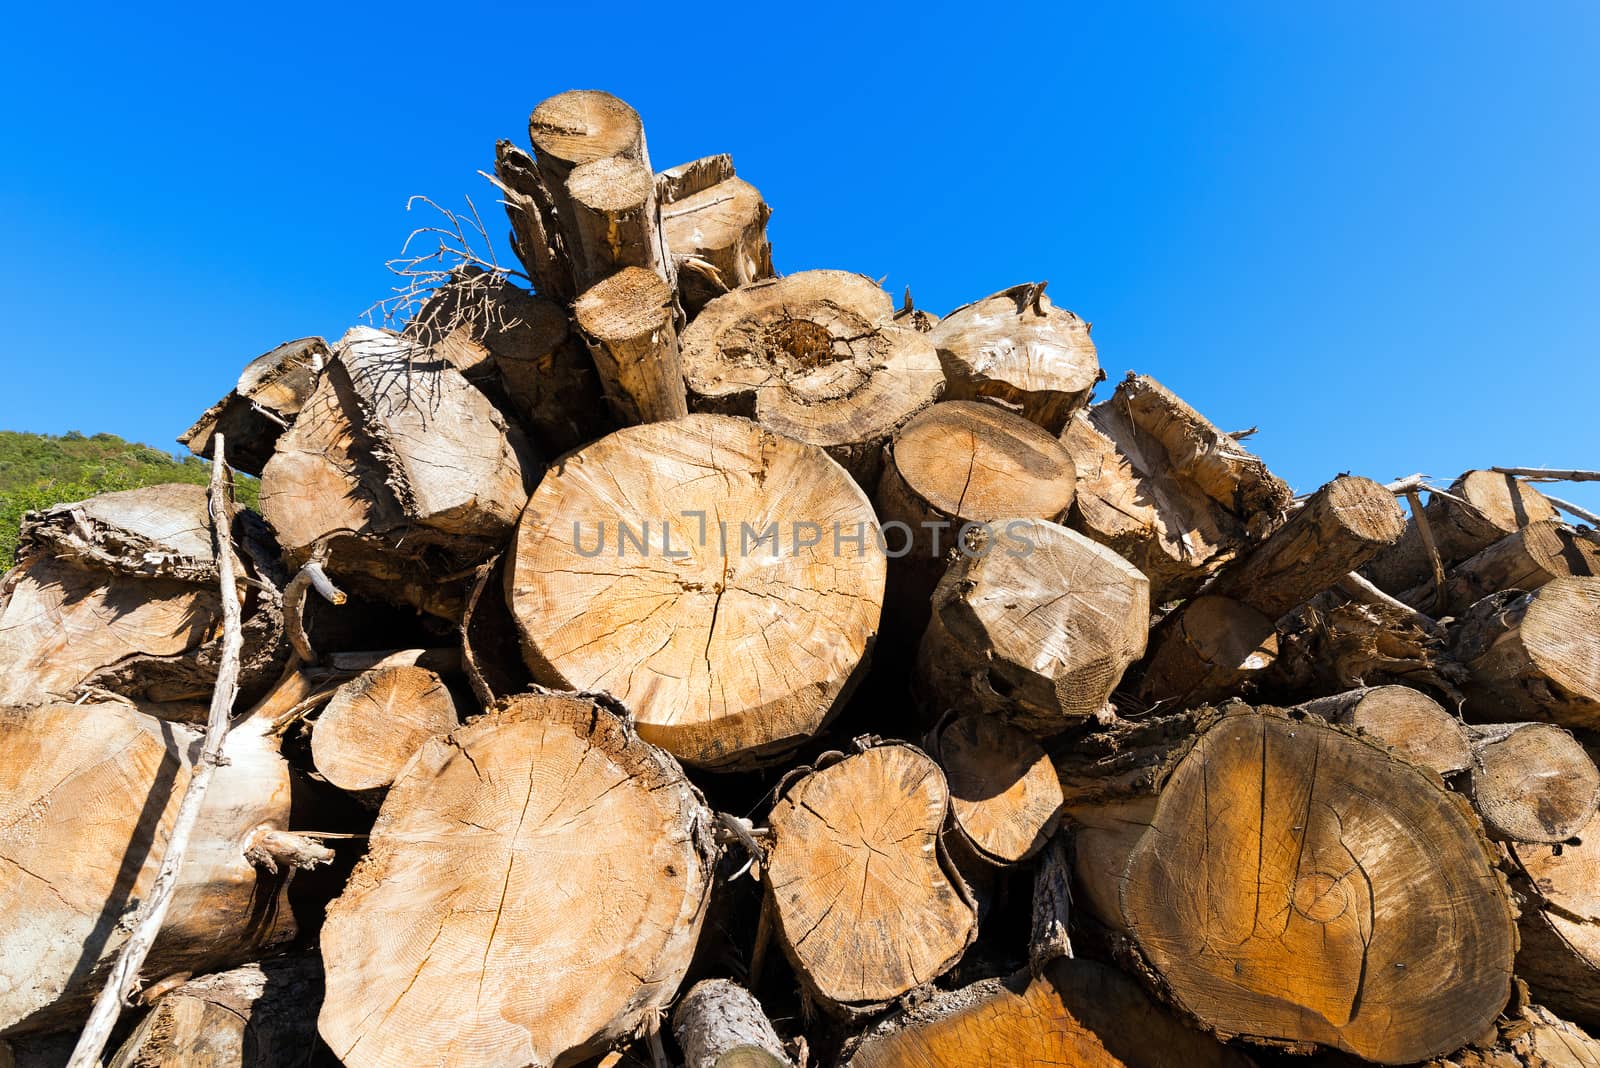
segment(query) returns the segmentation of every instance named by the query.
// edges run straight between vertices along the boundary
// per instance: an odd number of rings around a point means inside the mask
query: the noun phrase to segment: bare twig
[[[1600,481],[1600,471],[1560,469],[1503,467],[1496,466],[1489,469],[1496,473],[1505,474],[1536,481]]]
[[[140,970],[163,924],[176,888],[178,875],[208,787],[216,768],[225,761],[221,752],[229,730],[231,712],[237,693],[242,642],[240,605],[236,592],[230,522],[232,501],[230,472],[225,460],[224,435],[218,431],[213,438],[213,462],[209,495],[215,555],[218,570],[223,618],[222,654],[211,702],[204,745],[190,775],[154,884],[138,911],[133,930],[109,972],[68,1063],[68,1068],[93,1068],[98,1065],[126,997],[134,992]]]
[[[1352,599],[1389,608],[1401,613],[1422,630],[1435,636],[1442,636],[1445,632],[1444,627],[1431,617],[1406,604],[1379,588],[1357,573],[1351,572],[1337,582],[1340,590]]]

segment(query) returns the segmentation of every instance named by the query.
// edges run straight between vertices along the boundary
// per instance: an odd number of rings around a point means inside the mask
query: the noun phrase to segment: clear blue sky
[[[1345,470],[1385,479],[1420,470],[1442,477],[1488,463],[1600,467],[1600,9],[1581,3],[1061,5],[744,4],[700,5],[209,5],[182,13],[155,5],[25,5],[8,13],[0,55],[0,196],[8,245],[0,269],[7,323],[0,428],[106,431],[167,446],[255,354],[290,336],[340,334],[390,284],[382,266],[416,220],[403,211],[408,195],[474,196],[501,217],[483,180],[497,136],[526,141],[526,113],[542,97],[570,87],[607,88],[639,108],[657,167],[724,150],[775,206],[770,230],[780,271],[843,267],[912,287],[919,305],[939,312],[1022,280],[1049,279],[1052,298],[1090,319],[1109,376],[1134,368],[1159,377],[1227,429],[1260,425],[1254,447],[1300,491]],[[1566,493],[1600,509],[1600,484]]]

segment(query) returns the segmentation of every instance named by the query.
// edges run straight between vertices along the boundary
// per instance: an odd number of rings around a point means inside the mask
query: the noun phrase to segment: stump
[[[1484,599],[1463,619],[1453,636],[1452,656],[1470,672],[1467,711],[1487,720],[1546,720],[1576,729],[1600,730],[1600,655],[1596,654],[1600,623],[1600,578],[1557,578],[1528,595],[1504,594]]]
[[[1140,838],[1125,872],[1120,906],[1135,943],[1176,1003],[1217,1034],[1333,1046],[1377,1063],[1407,1063],[1446,1053],[1484,1032],[1507,1002],[1515,938],[1512,908],[1466,802],[1444,791],[1430,775],[1390,755],[1387,748],[1315,722],[1236,706],[1201,735],[1163,785],[1150,830]]]
[[[1556,519],[1556,510],[1533,486],[1507,475],[1481,470],[1465,472],[1448,489],[1449,496],[1433,494],[1423,510],[1443,566],[1449,568],[1485,549],[1504,536],[1537,521]],[[1402,538],[1368,564],[1364,572],[1376,586],[1398,595],[1423,583],[1431,577],[1431,562],[1416,518],[1408,521]]]
[[[283,343],[247,364],[233,389],[207,411],[176,440],[195,455],[209,459],[212,455],[214,434],[224,432],[227,445],[227,461],[234,469],[259,476],[284,429],[292,422],[310,396],[331,353],[323,337],[307,337]]]
[[[944,771],[950,793],[951,825],[974,854],[988,863],[1000,866],[1021,863],[1039,851],[1054,832],[1060,818],[1063,798],[1059,779],[1043,748],[1027,735],[985,714],[948,717],[930,735],[929,752]]]
[[[201,738],[193,729],[145,716],[124,701],[0,710],[0,855],[8,862],[0,866],[0,962],[0,1033],[53,1030],[79,1023],[128,933],[121,921],[151,889]],[[261,720],[253,718],[231,729],[187,851],[167,920],[142,969],[151,981],[179,972],[201,972],[240,964],[295,933],[286,897],[287,876],[268,878],[245,857],[261,831],[287,828],[292,790],[289,769]]]
[[[436,673],[423,667],[399,665],[374,669],[338,687],[317,720],[312,737],[312,755],[317,770],[328,782],[347,792],[365,796],[386,789],[426,739],[447,734],[459,724],[454,698]]]
[[[1056,308],[1043,292],[1046,283],[1025,283],[956,309],[943,318],[931,333],[947,382],[947,398],[992,401],[1058,435],[1074,412],[1086,405],[1095,384],[1103,378],[1088,324],[1069,310]]]
[[[1513,843],[1509,848],[1520,874],[1513,884],[1524,898],[1519,921],[1520,941],[1515,968],[1541,1002],[1588,1028],[1600,1027],[1600,816],[1594,816],[1578,833],[1576,841],[1554,845]]]
[[[972,1068],[981,1064],[1017,1068],[1139,1068],[1150,1065],[1184,1065],[1193,1068],[1249,1068],[1250,1059],[1187,1027],[1156,1004],[1128,977],[1088,960],[1058,960],[1040,978],[991,979],[957,990],[940,992],[923,1005],[893,1017],[867,1036],[848,1063],[848,1068]]]
[[[876,632],[884,580],[884,557],[875,544],[877,525],[864,495],[821,450],[776,435],[742,419],[700,415],[624,429],[570,456],[546,477],[530,501],[513,543],[507,575],[507,602],[520,630],[526,662],[537,680],[552,687],[611,692],[635,715],[641,735],[694,765],[721,768],[769,763],[819,731],[855,682]]]
[[[1600,772],[1581,744],[1568,732],[1551,724],[1531,723],[1469,727],[1472,750],[1470,790],[1473,802],[1489,831],[1498,838],[1521,843],[1559,843],[1576,836],[1600,808]]]
[[[883,447],[895,430],[938,398],[945,384],[936,353],[926,335],[895,323],[891,298],[871,279],[842,271],[820,270],[752,283],[709,302],[681,336],[682,361],[691,410],[747,416],[778,433],[824,448],[866,488],[876,485]]]
[[[920,751],[903,743],[872,747],[790,780],[771,812],[772,846],[766,875],[769,898],[776,913],[778,937],[806,991],[832,1013],[847,1017],[880,1009],[888,1002],[938,977],[954,965],[976,936],[976,912],[968,892],[939,847],[939,833],[949,809],[949,792],[939,767]]]
[[[1382,742],[1409,761],[1444,776],[1465,770],[1473,764],[1473,753],[1461,722],[1436,701],[1420,691],[1405,686],[1385,685],[1357,689],[1300,703],[1296,708],[1335,723],[1353,728]]]
[[[619,718],[589,698],[574,695],[522,696],[444,738],[430,739],[389,791],[364,858],[329,911],[321,940],[328,993],[318,1022],[321,1035],[348,1068],[388,1065],[575,1065],[629,1035],[673,997],[688,965],[709,895],[712,860],[708,810],[672,759],[634,736]]]
[[[924,637],[918,663],[918,684],[928,703],[937,709],[954,708],[997,716],[1035,733],[1049,735],[1108,714],[1110,697],[1127,667],[1143,655],[1149,617],[1148,582],[1134,567],[1108,549],[1053,523],[1035,521],[1016,527],[1014,535],[1027,550],[1024,554],[1005,542],[983,556],[958,556],[934,593],[932,617]]]
[[[723,155],[709,157],[669,169],[656,176],[662,226],[677,271],[680,298],[686,315],[691,321],[712,299],[734,289],[775,276],[766,228],[771,212],[757,189],[735,175],[731,157]]]
[[[756,998],[741,986],[726,980],[714,979],[700,982],[679,1001],[673,1016],[673,1032],[684,1054],[685,1068],[792,1068],[792,1063]]]

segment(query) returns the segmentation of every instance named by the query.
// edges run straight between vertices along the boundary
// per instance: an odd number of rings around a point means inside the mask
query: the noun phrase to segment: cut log
[[[1235,705],[1205,730],[1164,781],[1150,829],[1141,836],[1124,873],[1120,906],[1132,939],[1175,1003],[1219,1035],[1332,1046],[1379,1063],[1408,1063],[1452,1051],[1486,1031],[1507,1002],[1515,940],[1513,907],[1466,801],[1447,792],[1431,774],[1394,757],[1386,747],[1311,720]]]
[[[841,271],[809,271],[744,286],[710,302],[682,334],[683,369],[693,410],[747,416],[777,432],[824,448],[865,487],[876,486],[885,444],[897,428],[936,400],[945,385],[936,352],[925,335],[895,323],[891,297],[869,278]]]
[[[976,937],[976,911],[968,892],[942,851],[938,838],[949,808],[949,792],[939,766],[919,750],[904,744],[877,745],[789,780],[769,816],[773,839],[767,875],[767,889],[777,917],[779,939],[806,991],[832,1013],[847,1017],[876,1010],[949,970]]]
[[[956,309],[943,318],[931,334],[947,381],[946,398],[994,401],[1055,435],[1061,433],[1073,413],[1086,405],[1096,383],[1103,379],[1088,324],[1072,312],[1054,306],[1043,292],[1046,282],[1017,285]]]
[[[1144,1068],[1155,1065],[1183,1065],[1189,1068],[1250,1068],[1251,1059],[1188,1027],[1152,1001],[1131,979],[1101,964],[1085,960],[1059,960],[1031,983],[1026,976],[986,980],[962,989],[940,992],[914,1009],[896,1015],[870,1032],[848,1063],[848,1068],[971,1068],[982,1065],[1024,1068]]]
[[[347,792],[362,795],[385,789],[426,740],[449,733],[459,724],[454,698],[439,676],[428,669],[412,666],[394,666],[372,670],[338,687],[317,720],[312,737],[312,755],[317,770],[328,782]]]
[[[571,268],[556,225],[553,203],[541,180],[533,156],[505,139],[497,142],[494,183],[502,193],[511,229],[511,245],[540,295],[563,306],[569,305],[575,296]]]
[[[986,715],[949,716],[929,736],[929,752],[944,771],[950,793],[951,825],[978,857],[994,865],[1012,865],[1028,859],[1040,850],[1054,832],[1061,814],[1062,790],[1054,768],[1041,746],[1026,734]]]
[[[757,999],[741,986],[726,980],[713,979],[698,983],[681,999],[673,1014],[673,1032],[684,1055],[685,1068],[793,1068],[793,1064]]]
[[[1150,656],[1141,673],[1137,693],[1145,704],[1186,708],[1236,695],[1241,686],[1273,663],[1278,649],[1276,629],[1273,620],[1246,605],[1229,598],[1206,594],[1195,598],[1163,620],[1152,635]]]
[[[1600,576],[1600,545],[1559,520],[1539,520],[1509,534],[1452,568],[1448,575],[1443,596],[1435,604],[1440,614],[1460,615],[1481,598],[1503,590],[1534,591],[1556,578]],[[1432,583],[1425,583],[1400,595],[1400,599],[1412,605],[1434,604]]]
[[[664,234],[677,270],[680,298],[687,317],[692,320],[707,303],[716,297],[750,283],[774,277],[771,247],[765,230],[771,211],[756,188],[736,176],[731,158],[724,153],[671,168],[655,177]]]
[[[526,501],[526,485],[540,470],[524,438],[449,362],[398,336],[360,327],[346,333],[314,394],[262,473],[261,506],[293,568],[324,552],[326,570],[353,593],[415,606],[453,620],[460,616],[463,591],[458,577],[500,549]]]
[[[1148,582],[1132,565],[1101,545],[1053,523],[1035,521],[1017,525],[1004,522],[1012,537],[982,556],[959,555],[938,586],[918,662],[917,686],[931,706],[992,714],[1038,734],[1052,734],[1109,714],[1109,698],[1128,666],[1144,654],[1149,614]]]
[[[821,729],[853,685],[872,643],[882,602],[885,560],[876,547],[877,525],[865,495],[821,450],[781,437],[742,419],[697,415],[625,429],[571,455],[540,484],[516,533],[507,574],[507,600],[520,629],[525,659],[536,680],[551,687],[611,692],[635,715],[641,735],[694,765],[723,768],[773,762]]]
[[[1517,974],[1527,981],[1538,1000],[1585,1027],[1600,1027],[1600,816],[1595,816],[1579,831],[1576,841],[1553,845],[1513,843],[1509,848],[1520,874],[1513,884],[1525,901],[1518,923],[1521,937],[1516,962]]]
[[[1155,604],[1189,596],[1213,573],[1279,524],[1293,496],[1288,486],[1269,472],[1263,462],[1152,378],[1130,375],[1108,400],[1073,418],[1061,435],[1079,475],[1071,525],[1127,558],[1150,578]]]
[[[1467,712],[1485,720],[1543,720],[1586,731],[1600,729],[1600,578],[1559,578],[1528,594],[1507,593],[1484,599],[1466,615],[1455,633],[1451,655],[1470,672]]]
[[[1480,470],[1466,472],[1450,485],[1447,495],[1433,493],[1423,511],[1443,566],[1449,568],[1484,550],[1503,537],[1529,524],[1558,517],[1555,509],[1534,487],[1509,475]],[[1399,595],[1427,581],[1433,571],[1420,527],[1414,518],[1408,521],[1403,536],[1369,563],[1364,571],[1368,578],[1383,590]]]
[[[567,203],[570,207],[569,231],[577,244],[571,246],[575,284],[581,292],[627,266],[645,269],[659,275],[671,291],[677,275],[659,223],[655,178],[646,163],[621,157],[609,157],[581,164],[573,169],[566,182]]]
[[[1521,843],[1559,843],[1576,836],[1600,808],[1600,772],[1583,747],[1569,732],[1550,724],[1530,723],[1469,727],[1472,749],[1471,797],[1488,830],[1498,838]]]
[[[224,432],[231,468],[259,476],[284,429],[291,424],[312,393],[318,377],[330,354],[324,338],[309,337],[286,342],[251,361],[242,371],[234,388],[176,440],[198,456],[211,459],[214,434]]]
[[[1351,727],[1382,742],[1413,763],[1444,776],[1465,770],[1473,764],[1473,755],[1463,724],[1434,699],[1419,691],[1406,686],[1386,685],[1351,690],[1301,703],[1296,710],[1316,715],[1330,722]]]
[[[618,423],[629,425],[678,418],[688,413],[678,345],[671,308],[672,292],[659,276],[640,267],[628,267],[583,292],[574,306],[575,317],[584,334],[607,400]]]
[[[128,934],[121,922],[151,888],[201,739],[195,730],[144,716],[124,701],[0,710],[0,899],[7,903],[0,920],[0,1033],[53,1030],[80,1021]],[[152,980],[179,972],[195,973],[235,966],[295,933],[286,897],[287,875],[269,879],[245,857],[260,831],[287,828],[291,797],[290,771],[260,719],[248,719],[231,730],[181,869],[167,920],[142,970]]]
[[[189,981],[161,996],[112,1057],[108,1068],[245,1068],[270,1065],[276,1068],[299,1068],[315,1063],[318,1051],[316,1015],[322,999],[321,962],[313,956],[277,958]]]
[[[544,455],[554,457],[594,440],[615,427],[606,412],[597,369],[571,325],[564,305],[526,293],[502,277],[468,268],[437,291],[406,327],[405,333],[448,361],[528,432]]]
[[[590,698],[573,695],[522,696],[444,738],[430,739],[391,788],[370,838],[369,851],[330,910],[320,939],[328,986],[318,1030],[346,1067],[413,1066],[573,1066],[631,1034],[676,995],[698,936],[711,884],[710,812],[672,758],[637,738],[616,715]]]

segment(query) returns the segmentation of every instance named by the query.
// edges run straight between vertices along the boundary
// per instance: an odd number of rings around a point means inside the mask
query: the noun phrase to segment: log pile
[[[586,89],[553,96],[532,110],[528,146],[499,142],[494,165],[520,270],[459,263],[402,325],[286,342],[256,359],[181,440],[218,464],[213,493],[176,485],[108,494],[29,515],[0,607],[0,1065],[150,1065],[711,1066],[1252,1065],[1286,1058],[1461,1066],[1600,1065],[1600,882],[1600,538],[1539,491],[1541,475],[1471,470],[1446,486],[1343,475],[1299,497],[1253,453],[1152,377],[1131,374],[1095,403],[1102,374],[1088,323],[1027,281],[935,317],[847,270],[775,273],[762,194],[721,155],[654,172],[639,114],[614,96]],[[262,479],[259,516],[220,493],[229,466]],[[192,821],[178,818],[191,781],[205,790]],[[154,943],[136,938],[159,899]]]

